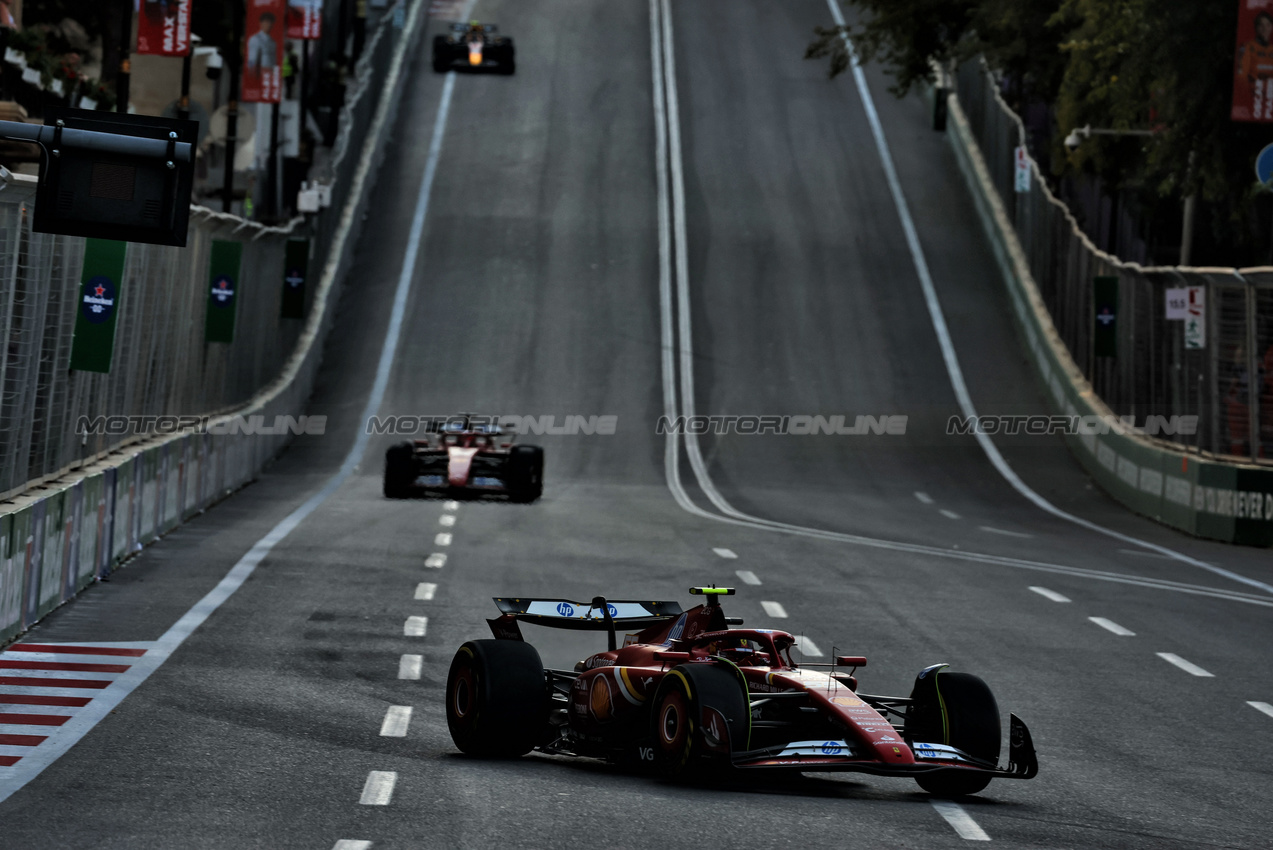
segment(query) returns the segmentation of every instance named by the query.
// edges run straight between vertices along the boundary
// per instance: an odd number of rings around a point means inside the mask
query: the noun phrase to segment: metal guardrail
[[[1122,261],[1096,248],[1064,204],[1053,195],[1032,158],[1028,191],[1016,192],[1014,151],[1027,143],[1024,124],[1001,98],[997,80],[982,61],[962,63],[954,77],[960,103],[1055,326],[1075,363],[1100,397],[1117,415],[1134,417],[1138,426],[1150,416],[1197,416],[1196,433],[1157,435],[1181,448],[1263,464],[1273,463],[1273,268],[1146,267]],[[1094,279],[1101,275],[1118,279],[1117,357],[1097,356],[1094,350]],[[1186,348],[1184,322],[1165,318],[1166,289],[1196,286],[1205,288],[1205,346]]]

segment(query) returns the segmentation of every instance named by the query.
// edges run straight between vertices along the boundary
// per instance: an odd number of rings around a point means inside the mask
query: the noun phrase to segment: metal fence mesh
[[[1138,425],[1150,416],[1197,416],[1196,434],[1158,434],[1161,438],[1201,451],[1269,463],[1273,456],[1273,268],[1239,269],[1226,268],[1148,267],[1126,262],[1096,249],[1065,206],[1053,195],[1032,158],[1028,192],[1015,190],[1015,152],[1027,143],[1024,125],[1001,98],[998,79],[981,61],[963,63],[955,73],[956,93],[1054,324],[1074,360],[1102,400],[1119,416],[1134,416]],[[1111,276],[1118,278],[1117,357],[1094,354],[1094,277]],[[1187,347],[1184,321],[1166,318],[1166,290],[1195,286],[1205,288],[1205,338],[1202,347]]]

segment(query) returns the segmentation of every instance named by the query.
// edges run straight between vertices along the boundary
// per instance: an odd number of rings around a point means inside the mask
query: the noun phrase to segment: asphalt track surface
[[[1032,506],[1004,481],[972,438],[943,435],[957,405],[856,86],[800,58],[814,26],[831,21],[824,0],[675,0],[670,4],[679,109],[670,121],[681,137],[695,411],[715,415],[908,415],[905,436],[711,436],[700,440],[706,471],[722,499],[747,516],[842,534],[834,539],[721,520],[682,451],[677,471],[694,513],[672,496],[656,421],[665,410],[660,207],[674,209],[660,185],[650,3],[481,0],[475,13],[517,37],[517,75],[458,77],[382,414],[617,415],[616,435],[545,436],[546,491],[534,506],[383,500],[379,490],[384,437],[374,438],[359,467],[156,672],[67,753],[0,805],[0,847],[327,848],[358,839],[375,847],[792,846],[954,847],[980,835],[1010,847],[1176,848],[1269,846],[1266,814],[1273,809],[1273,720],[1248,703],[1270,703],[1268,593],[1069,524]],[[784,782],[748,775],[723,788],[683,788],[583,760],[538,756],[492,763],[461,757],[447,734],[441,696],[450,657],[465,639],[486,637],[492,594],[687,600],[686,587],[712,582],[739,586],[730,613],[871,659],[859,676],[865,691],[906,695],[917,670],[941,660],[982,676],[1033,731],[1042,769],[1033,782],[998,781],[947,816],[909,780],[822,774]],[[329,415],[328,435],[300,438],[257,482],[161,540],[24,638],[39,643],[156,640],[278,522],[331,479],[351,447],[381,351],[445,80],[417,60],[309,412]],[[973,401],[981,413],[1047,412],[1013,331],[1001,282],[945,137],[930,131],[922,99],[894,100],[877,68],[866,74]],[[1068,512],[1262,582],[1273,580],[1268,553],[1192,540],[1128,513],[1094,490],[1058,439],[998,440],[1005,458],[1030,487]],[[569,666],[593,644],[548,633],[531,637],[549,664]],[[373,770],[396,775],[385,805],[360,803]],[[393,706],[411,708],[404,736],[381,735],[382,727]],[[1213,674],[1195,677],[1157,655],[1169,652]],[[420,655],[420,679],[398,678],[403,656]],[[408,617],[428,617],[423,637],[404,634]],[[770,618],[760,602],[779,602],[791,617]],[[1135,634],[1119,636],[1090,618],[1101,617]]]

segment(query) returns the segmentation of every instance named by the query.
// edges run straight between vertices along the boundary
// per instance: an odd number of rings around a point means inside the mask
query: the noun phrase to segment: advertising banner
[[[286,35],[288,39],[305,40],[316,40],[321,38],[322,16],[322,0],[287,0],[287,18]]]
[[[86,240],[69,369],[76,370],[109,373],[111,365],[114,338],[124,266],[126,242],[90,238]]]
[[[284,284],[281,305],[281,318],[304,319],[305,287],[308,267],[309,251],[309,241],[305,239],[289,239],[286,244],[284,271]]]
[[[190,26],[191,0],[141,0],[138,18],[137,53],[141,54],[180,57],[188,55],[190,48]]]
[[[1234,70],[1233,94],[1231,108],[1231,121],[1273,123],[1273,0],[1238,0],[1239,5]]]
[[[241,87],[241,98],[242,102],[279,103],[281,99],[282,68],[284,55],[283,35],[286,12],[286,0],[248,0],[245,32],[247,36]]]
[[[242,250],[242,244],[234,241],[213,240],[210,253],[209,272],[209,288],[205,324],[205,342],[233,342]]]

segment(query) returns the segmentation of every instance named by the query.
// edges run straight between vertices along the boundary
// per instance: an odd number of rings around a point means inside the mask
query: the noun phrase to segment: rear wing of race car
[[[454,22],[449,25],[451,30],[455,32],[464,32],[470,30],[470,25],[462,22]],[[498,32],[497,26],[493,24],[484,24],[480,26],[486,33],[491,34]]]
[[[523,640],[517,621],[555,628],[608,632],[609,650],[616,649],[616,629],[620,627],[638,631],[679,616],[683,611],[679,603],[672,601],[607,600],[599,596],[587,604],[569,600],[542,598],[493,598],[502,613],[501,617],[487,621],[497,639]]]

